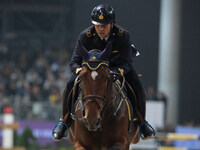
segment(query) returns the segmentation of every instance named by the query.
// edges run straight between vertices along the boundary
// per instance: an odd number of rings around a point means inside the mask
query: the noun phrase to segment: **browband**
[[[99,69],[102,65],[108,67],[108,63],[106,62],[90,61],[86,61],[82,63],[82,66],[86,66],[88,69],[93,71]]]

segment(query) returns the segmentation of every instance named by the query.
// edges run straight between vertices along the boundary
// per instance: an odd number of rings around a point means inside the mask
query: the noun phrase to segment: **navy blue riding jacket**
[[[84,47],[89,51],[93,49],[97,49],[103,51],[105,48],[108,41],[112,41],[112,53],[109,58],[109,65],[111,70],[113,71],[117,71],[118,69],[119,68],[124,69],[124,74],[125,74],[130,70],[133,59],[133,51],[137,51],[131,47],[131,41],[129,32],[121,27],[115,24],[111,30],[108,40],[106,42],[102,40],[101,39],[97,34],[94,26],[91,26],[80,33],[80,34],[77,41],[80,40],[83,44]],[[82,67],[82,62],[83,60],[77,48],[79,47],[77,42],[71,60],[72,58],[70,65],[71,71],[75,73],[76,69]]]

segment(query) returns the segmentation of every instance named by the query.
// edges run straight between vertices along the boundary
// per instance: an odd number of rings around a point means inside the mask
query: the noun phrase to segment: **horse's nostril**
[[[83,110],[82,113],[83,116],[85,116],[85,110]]]
[[[83,118],[83,119],[86,125],[88,125],[88,122],[86,117]]]
[[[98,118],[95,124],[97,126],[101,125],[100,124],[100,120],[101,122],[100,118]]]

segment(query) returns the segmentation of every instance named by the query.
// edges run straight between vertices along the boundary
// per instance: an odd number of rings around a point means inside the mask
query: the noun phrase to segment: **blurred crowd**
[[[20,99],[20,104],[27,104],[33,102],[48,102],[51,104],[57,103],[61,103],[62,97],[61,99],[63,89],[65,88],[66,80],[70,73],[68,64],[70,59],[70,55],[68,50],[63,46],[59,45],[54,47],[42,46],[43,45],[30,46],[28,42],[22,40],[19,47],[14,50],[10,50],[8,45],[2,41],[0,41],[0,103],[0,113],[2,112],[4,107],[11,104],[15,103],[16,98]]]

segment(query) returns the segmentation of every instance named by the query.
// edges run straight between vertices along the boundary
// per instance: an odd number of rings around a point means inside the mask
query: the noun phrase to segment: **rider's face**
[[[113,23],[105,25],[94,25],[95,27],[95,29],[97,33],[100,38],[104,38],[110,34],[111,27],[113,27]]]

